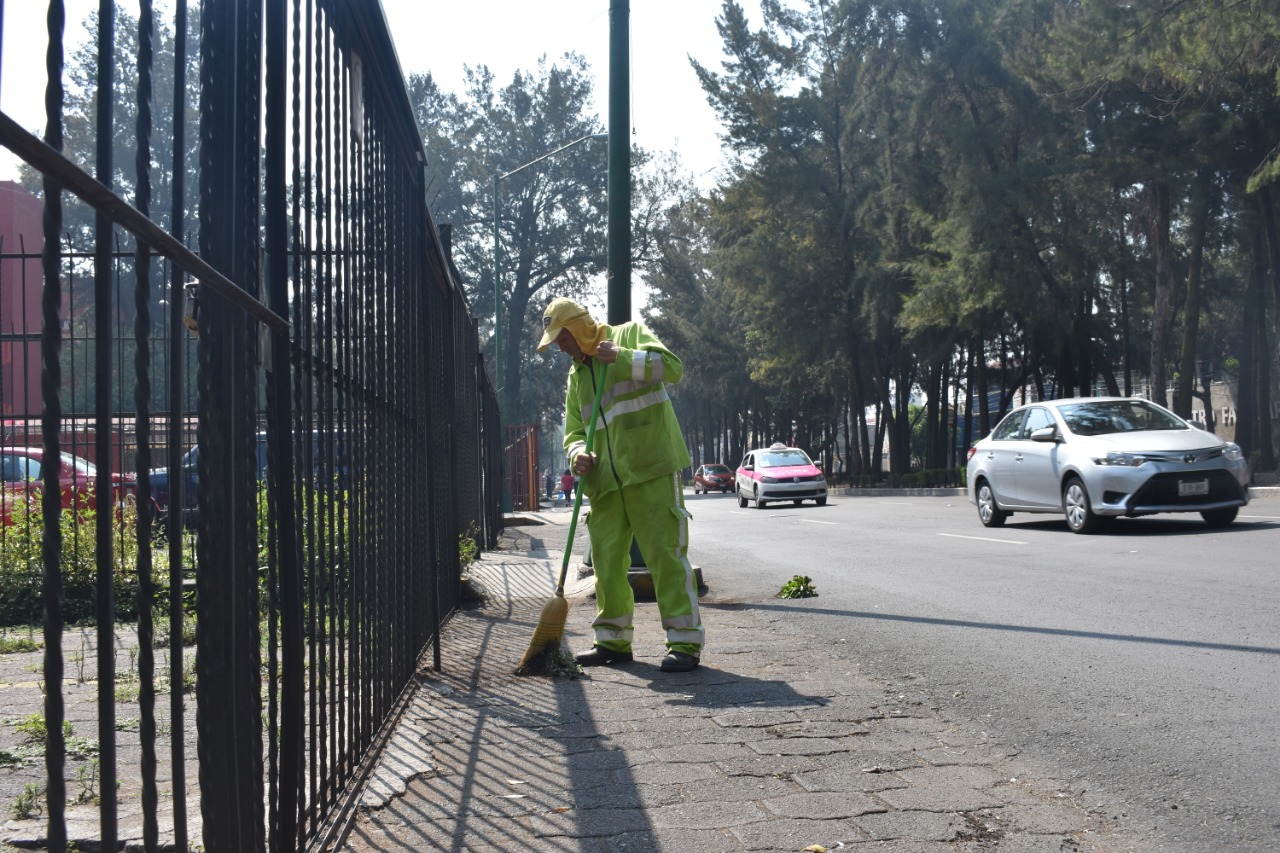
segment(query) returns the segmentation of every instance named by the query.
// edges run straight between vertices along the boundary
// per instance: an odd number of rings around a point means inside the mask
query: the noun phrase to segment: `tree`
[[[71,380],[66,390],[68,412],[91,410],[95,368],[90,345],[95,324],[92,263],[85,258],[94,244],[95,214],[87,204],[65,205],[63,221],[67,258],[67,303],[72,335],[81,339],[78,347],[69,343],[63,346],[64,376]],[[153,44],[150,140],[151,219],[168,231],[173,231],[174,143],[175,36],[171,17],[157,13]],[[138,183],[137,152],[139,22],[126,12],[118,10],[115,26],[112,159],[114,176],[111,189],[121,197],[132,201]],[[99,94],[97,45],[98,13],[94,9],[85,24],[89,37],[71,53],[66,64],[63,155],[93,175],[96,153],[96,111]],[[120,296],[132,292],[133,272],[117,273],[113,328],[118,329],[112,361],[119,364],[133,364],[135,344],[131,333],[136,311],[134,300]],[[192,243],[198,238],[198,136],[188,131],[186,138],[183,213],[185,234]],[[199,15],[188,15],[184,120],[186,128],[198,127],[198,88],[190,83],[198,79]],[[153,329],[159,332],[166,320],[160,304],[166,297],[165,287],[155,286],[151,292],[150,316]],[[35,194],[42,193],[43,175],[25,163],[20,166],[20,184]],[[115,377],[112,395],[126,410],[133,395],[121,373]],[[167,354],[159,348],[153,355],[152,376],[165,376]],[[132,244],[118,230],[114,236],[120,253],[131,253]],[[156,386],[157,407],[167,407],[165,386]],[[151,281],[160,283],[163,278],[153,271]]]
[[[493,327],[495,285],[493,278],[494,176],[521,169],[499,182],[497,203],[498,235],[503,256],[501,285],[497,290],[503,316],[500,399],[506,422],[536,419],[540,413],[563,407],[563,372],[559,378],[558,406],[548,407],[545,388],[535,378],[543,375],[546,358],[532,353],[547,290],[585,300],[589,282],[605,270],[606,168],[604,145],[588,142],[527,168],[519,169],[567,143],[603,131],[598,119],[587,111],[592,90],[584,59],[569,53],[555,63],[541,61],[535,73],[517,72],[505,87],[498,88],[488,68],[466,69],[466,91],[458,96],[443,92],[429,76],[410,76],[409,90],[428,154],[428,193],[435,220],[452,224],[454,260],[463,274],[470,303]],[[539,385],[530,394],[522,390],[531,380]]]

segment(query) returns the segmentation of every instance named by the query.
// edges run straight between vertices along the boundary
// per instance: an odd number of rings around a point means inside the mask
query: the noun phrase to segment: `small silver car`
[[[1198,512],[1211,527],[1225,527],[1235,520],[1239,508],[1249,502],[1247,464],[1239,446],[1196,427],[1162,407],[1144,399],[1093,397],[1043,401],[1016,408],[970,450],[967,468],[967,493],[985,527],[999,527],[1014,512],[1063,513],[1073,533],[1096,533],[1117,516],[1132,517],[1167,512]]]

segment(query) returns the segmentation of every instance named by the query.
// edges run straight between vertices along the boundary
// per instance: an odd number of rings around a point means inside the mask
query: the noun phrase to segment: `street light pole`
[[[505,395],[504,374],[504,363],[501,346],[501,297],[502,293],[501,280],[500,203],[500,181],[591,139],[609,139],[607,132],[582,136],[512,170],[494,175],[493,182],[493,265],[494,271],[495,323],[493,355],[496,367],[496,386],[498,390],[500,403]]]

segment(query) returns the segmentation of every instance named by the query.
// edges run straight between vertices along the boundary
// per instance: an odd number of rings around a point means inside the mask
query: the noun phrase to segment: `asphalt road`
[[[731,495],[686,495],[693,517],[690,554],[716,599],[769,599],[795,574],[811,577],[819,597],[788,601],[807,630],[826,633],[864,675],[918,694],[948,717],[986,733],[1033,774],[1058,781],[1083,804],[1117,818],[1159,851],[1280,850],[1280,497],[1257,498],[1228,530],[1211,530],[1195,516],[1160,516],[1119,522],[1109,534],[1072,535],[1059,517],[1016,515],[1002,530],[984,530],[964,497],[833,497],[827,506],[739,508]]]

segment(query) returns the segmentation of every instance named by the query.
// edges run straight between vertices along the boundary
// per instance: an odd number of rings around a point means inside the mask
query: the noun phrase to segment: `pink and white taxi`
[[[806,499],[813,499],[819,507],[825,505],[827,498],[827,483],[823,474],[802,450],[779,443],[775,443],[768,448],[749,451],[736,471],[736,488],[739,507],[746,507],[749,501],[755,501],[757,509],[763,509],[768,502],[792,500],[797,507]]]

